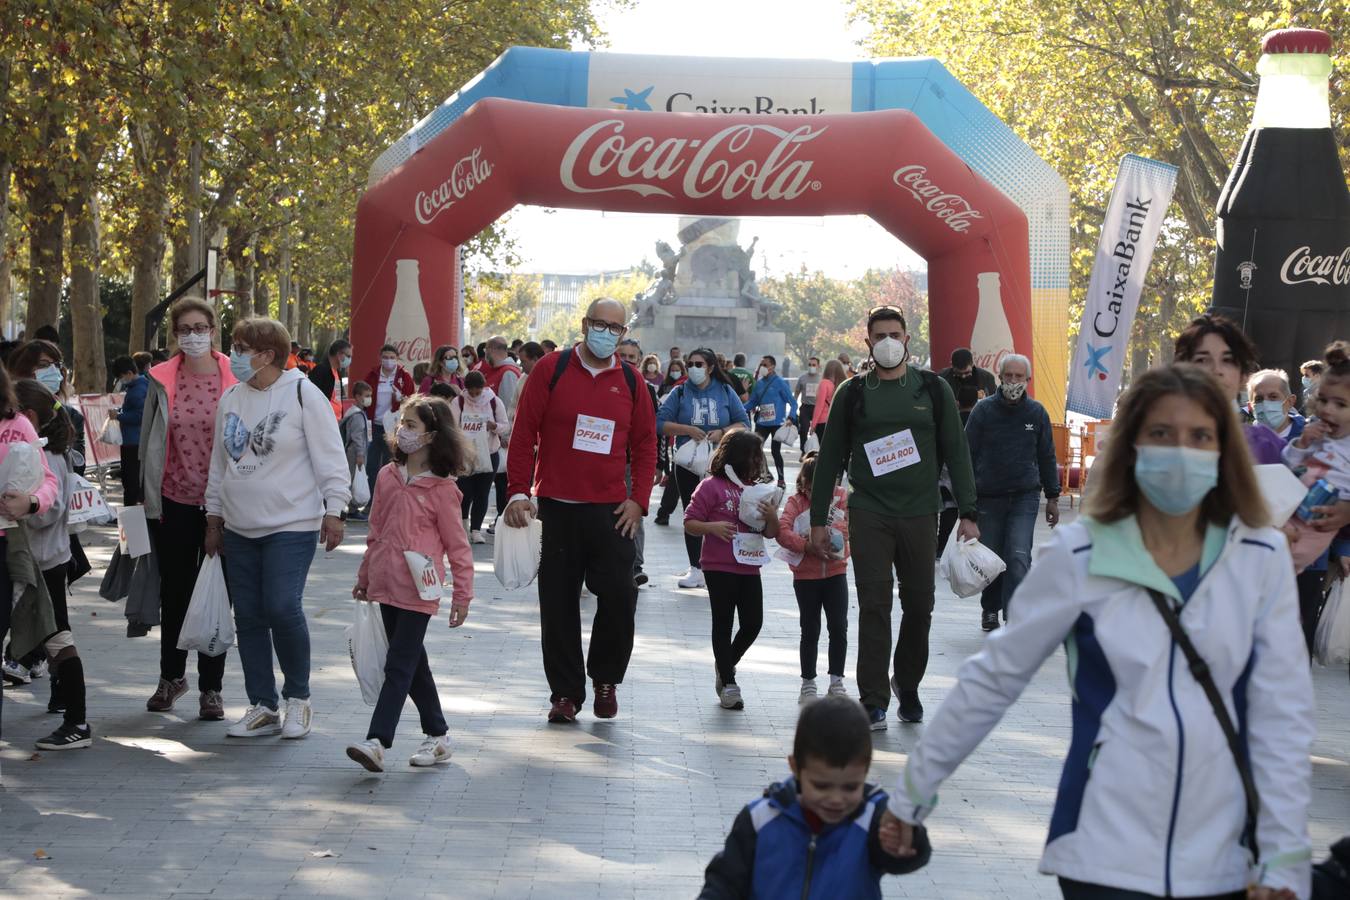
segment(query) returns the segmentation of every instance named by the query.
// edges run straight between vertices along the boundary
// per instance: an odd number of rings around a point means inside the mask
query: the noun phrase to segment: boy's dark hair
[[[14,386],[18,410],[32,410],[37,420],[38,436],[47,438],[46,450],[56,454],[65,454],[69,448],[73,435],[73,427],[65,410],[59,406],[54,395],[39,382],[32,379],[19,379]]]
[[[540,346],[544,349],[546,353],[556,351],[557,347],[557,343],[547,339],[540,341]]]
[[[528,358],[536,361],[542,358],[547,352],[540,343],[530,341],[522,344],[519,348],[519,353],[522,358]]]
[[[776,357],[767,354],[762,357],[762,360],[767,360],[770,365],[776,366]]]
[[[398,353],[398,348],[391,344],[385,343],[380,349],[379,353],[382,355],[386,352],[392,352],[396,354]]]
[[[137,368],[131,357],[123,355],[116,358],[112,364],[112,372],[115,377],[119,377],[128,373],[137,374]]]
[[[465,389],[482,388],[486,387],[486,381],[485,377],[481,371],[475,370],[468,373],[464,376]]]
[[[147,351],[138,351],[132,354],[133,361],[139,373],[144,373],[149,366],[154,362],[154,358],[153,354]]]
[[[729,465],[744,484],[748,485],[758,481],[767,474],[763,451],[763,440],[754,432],[743,430],[724,434],[710,460],[709,474],[715,477],[725,477],[724,468]]]
[[[907,326],[902,311],[897,307],[883,304],[870,310],[867,318],[866,329],[870,338],[870,329],[876,322],[890,320],[899,322],[902,330],[907,331]]]
[[[827,696],[804,707],[799,716],[793,747],[793,757],[799,771],[811,759],[817,759],[834,768],[841,768],[855,762],[863,762],[870,767],[872,756],[871,731],[867,715],[859,702],[844,696]]]
[[[58,345],[60,341],[59,333],[56,327],[50,324],[46,324],[38,328],[34,333],[33,338],[39,340],[45,340]]]
[[[428,459],[430,471],[441,477],[460,476],[468,470],[470,447],[454,420],[449,404],[442,398],[416,394],[404,400],[400,407],[400,418],[405,410],[415,413],[428,432],[434,434]],[[406,465],[407,455],[398,446],[395,435],[390,435],[390,443],[395,461]]]
[[[733,358],[733,364],[737,367],[744,367],[746,363],[746,354],[742,353],[736,353]]]
[[[457,395],[451,385],[443,382],[434,382],[431,386],[429,393],[432,396],[444,399],[448,401],[452,399]]]
[[[1259,369],[1259,358],[1257,348],[1236,322],[1222,315],[1204,314],[1194,319],[1187,328],[1178,334],[1174,342],[1174,361],[1179,362],[1192,362],[1204,337],[1210,334],[1216,334],[1226,343],[1244,378]]]
[[[361,393],[371,393],[372,389],[371,386],[363,381],[357,381],[351,384],[350,393],[354,397]]]

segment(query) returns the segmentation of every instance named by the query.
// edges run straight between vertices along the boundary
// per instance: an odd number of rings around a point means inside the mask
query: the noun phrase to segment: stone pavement
[[[97,598],[96,587],[113,539],[108,529],[88,539],[95,572],[79,584],[71,612],[89,676],[90,718],[97,739],[92,749],[32,756],[32,742],[56,725],[45,713],[47,683],[6,691],[0,798],[0,896],[274,897],[633,898],[692,897],[738,809],[785,772],[797,712],[797,613],[786,566],[775,562],[765,574],[766,626],[741,667],[746,710],[728,713],[715,700],[705,595],[673,588],[685,560],[679,527],[657,528],[647,521],[647,553],[653,582],[640,595],[635,651],[616,720],[596,721],[588,707],[574,727],[546,725],[548,691],[542,676],[535,588],[505,593],[491,575],[491,546],[477,548],[477,597],[466,625],[453,632],[438,618],[427,643],[455,744],[451,765],[416,771],[405,764],[420,737],[410,703],[384,775],[370,775],[344,757],[345,743],[364,736],[368,717],[346,655],[343,630],[350,618],[350,590],[364,541],[364,526],[352,525],[346,546],[316,558],[305,593],[313,638],[315,730],[305,741],[226,741],[222,724],[195,721],[196,686],[170,715],[144,711],[157,676],[158,635],[128,641],[120,609]],[[1070,727],[1062,658],[1055,654],[999,727],[949,782],[931,824],[933,863],[914,875],[884,880],[886,898],[1057,898],[1054,882],[1035,872]],[[1350,690],[1345,671],[1315,670],[1320,732],[1315,752],[1312,834],[1317,857],[1350,826]],[[924,700],[934,712],[961,661],[981,647],[977,600],[958,600],[940,584]],[[877,735],[873,779],[890,788],[923,726],[899,725],[892,716],[889,732]],[[224,690],[230,719],[243,712],[242,675],[232,657]],[[855,655],[850,647],[847,683],[852,690]]]

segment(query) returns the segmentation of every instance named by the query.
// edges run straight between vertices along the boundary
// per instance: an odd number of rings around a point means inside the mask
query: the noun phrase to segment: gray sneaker
[[[742,710],[744,706],[741,693],[739,686],[734,684],[728,684],[723,686],[720,697],[720,701],[722,708],[729,710]]]

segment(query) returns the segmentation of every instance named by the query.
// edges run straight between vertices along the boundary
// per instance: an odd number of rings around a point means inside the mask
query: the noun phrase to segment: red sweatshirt
[[[625,471],[631,456],[633,499],[646,512],[656,465],[655,413],[641,377],[629,367],[637,391],[631,391],[624,373],[618,365],[594,375],[582,365],[579,350],[571,352],[568,367],[551,391],[549,387],[562,352],[554,351],[539,361],[525,383],[511,436],[512,453],[508,454],[508,493],[590,503],[620,503],[630,498],[625,486]],[[534,455],[525,451],[536,447]]]

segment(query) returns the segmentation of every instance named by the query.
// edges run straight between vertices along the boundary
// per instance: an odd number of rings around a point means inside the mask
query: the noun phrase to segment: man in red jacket
[[[636,528],[646,512],[656,461],[655,412],[638,373],[615,356],[617,344],[626,332],[627,309],[615,299],[600,299],[591,304],[582,320],[583,342],[546,356],[533,369],[518,404],[508,463],[510,502],[505,513],[506,527],[525,527],[536,513],[542,521],[542,549],[538,579],[544,669],[551,691],[550,723],[573,722],[585,699],[587,674],[595,685],[594,714],[600,718],[613,718],[618,710],[616,687],[622,681],[632,652],[637,588],[633,579]],[[584,581],[598,597],[589,653],[583,666],[580,619],[580,590]],[[630,496],[624,477],[631,460],[633,492]]]
[[[381,347],[379,368],[371,369],[364,382],[372,387],[374,395],[373,403],[364,410],[372,423],[372,440],[366,456],[366,468],[372,499],[365,511],[368,516],[373,504],[375,482],[380,469],[391,457],[385,438],[385,418],[391,412],[396,412],[404,398],[413,395],[416,390],[411,374],[398,363],[398,349],[389,343]]]
[[[513,399],[517,384],[522,374],[521,368],[513,362],[510,356],[506,339],[501,336],[494,336],[487,341],[485,347],[485,359],[480,369],[483,373],[487,382],[487,387],[491,388],[501,401],[509,407],[513,405]]]

